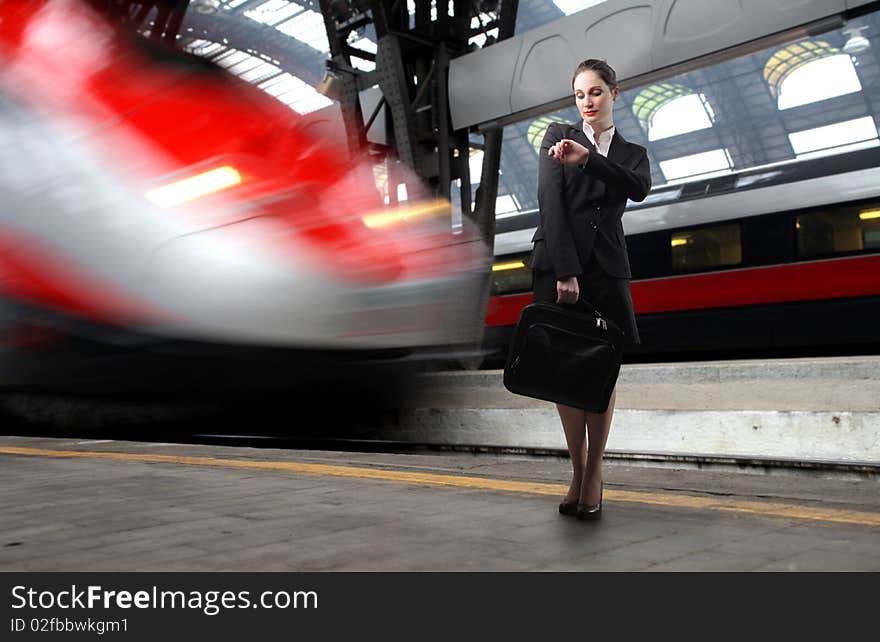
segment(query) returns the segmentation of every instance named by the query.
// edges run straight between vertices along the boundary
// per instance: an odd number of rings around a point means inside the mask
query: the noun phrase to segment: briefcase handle
[[[622,334],[618,327],[614,323],[607,320],[598,310],[598,309],[585,299],[580,296],[574,304],[563,304],[579,311],[590,315],[596,318],[597,326],[607,330],[610,322],[611,327],[618,333]]]
[[[576,309],[581,312],[600,318],[603,318],[600,312],[592,304],[580,296],[574,304],[562,304]]]

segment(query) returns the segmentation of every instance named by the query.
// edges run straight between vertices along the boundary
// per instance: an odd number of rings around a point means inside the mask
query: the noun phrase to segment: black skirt
[[[594,306],[600,314],[615,323],[623,332],[631,344],[641,343],[634,312],[629,279],[615,278],[607,275],[592,257],[585,272],[578,277],[580,296]],[[533,272],[533,284],[534,302],[557,302],[557,280],[553,272],[536,269]]]

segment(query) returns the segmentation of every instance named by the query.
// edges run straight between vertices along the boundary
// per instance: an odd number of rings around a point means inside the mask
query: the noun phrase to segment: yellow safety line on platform
[[[401,482],[406,483],[558,496],[566,492],[567,487],[559,484],[502,480],[488,478],[409,472],[393,470],[284,461],[262,461],[167,455],[88,451],[38,449],[16,447],[0,447],[0,454],[70,458],[87,458],[247,469],[272,470],[307,474]],[[748,513],[763,516],[844,523],[880,527],[880,513],[823,508],[779,503],[749,501],[733,499],[617,490],[609,490],[604,493],[604,501],[633,503],[682,508]]]

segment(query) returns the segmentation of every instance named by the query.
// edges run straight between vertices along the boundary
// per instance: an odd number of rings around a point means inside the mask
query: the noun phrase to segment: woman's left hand
[[[557,303],[565,303],[572,304],[577,303],[580,295],[579,285],[577,277],[573,276],[563,279],[557,281]]]
[[[562,139],[549,148],[548,153],[551,157],[562,163],[577,164],[585,162],[589,155],[589,149],[574,140],[568,139]]]

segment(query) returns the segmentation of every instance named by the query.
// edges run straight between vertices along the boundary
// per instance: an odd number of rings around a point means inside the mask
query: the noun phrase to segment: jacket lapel
[[[610,145],[608,155],[608,159],[624,166],[629,154],[629,145],[625,139],[624,139],[616,129]]]
[[[587,147],[591,152],[595,151],[595,147],[589,140],[583,130],[583,125],[582,121],[579,121],[570,125],[569,137],[579,143]]]
[[[608,159],[622,165],[629,158],[630,146],[616,128],[607,154]],[[589,140],[583,130],[583,122],[579,121],[570,125],[569,137],[572,139],[589,148],[591,152],[595,152],[595,147]]]

